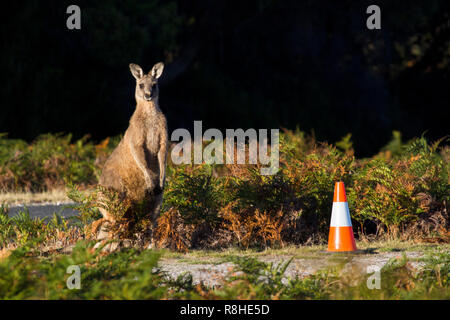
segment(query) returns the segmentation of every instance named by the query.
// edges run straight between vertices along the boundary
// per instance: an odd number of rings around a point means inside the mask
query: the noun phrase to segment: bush
[[[36,192],[62,188],[69,183],[79,184],[86,186],[95,184],[100,170],[99,165],[96,161],[108,146],[101,144],[97,146],[87,140],[87,136],[71,144],[71,134],[64,136],[60,134],[53,135],[47,134],[40,136],[29,145],[20,140],[10,140],[0,136],[0,188],[1,192],[14,191],[21,191]]]
[[[294,132],[286,130],[280,137],[280,169],[275,175],[265,176],[260,174],[261,165],[190,165],[176,166],[169,161],[162,214],[155,235],[160,245],[183,251],[196,247],[220,248],[235,244],[243,247],[326,242],[330,220],[334,183],[344,180],[355,231],[361,235],[402,238],[433,237],[445,239],[449,221],[447,212],[450,198],[449,170],[450,166],[449,148],[441,145],[444,139],[431,144],[422,136],[403,144],[400,133],[394,131],[392,141],[377,155],[368,159],[355,159],[350,135],[346,135],[336,146],[318,142],[298,130]],[[95,185],[103,164],[120,138],[108,139],[97,145],[84,139],[71,143],[71,136],[43,135],[29,145],[19,140],[0,138],[0,187],[4,190],[44,190],[65,185],[71,186],[70,197],[78,203],[80,226],[85,226],[100,216],[98,210],[99,205],[106,205],[120,216],[126,211],[135,212],[131,215],[139,222],[134,230],[144,230],[148,223],[145,219],[146,213],[136,208],[128,208],[126,202],[113,195],[103,204],[94,196],[82,195],[78,189]],[[4,242],[11,232],[7,218],[0,220],[2,231],[0,240]]]
[[[349,191],[349,198],[350,206],[353,210],[355,220],[362,225],[369,220],[376,225],[376,233],[385,232],[393,236],[398,236],[414,221],[436,212],[445,213],[450,194],[450,188],[448,172],[448,167],[443,158],[438,152],[439,141],[430,147],[424,137],[410,141],[408,144],[395,148],[402,150],[397,152],[397,156],[391,158],[390,154],[367,161],[362,161],[353,178],[353,184]],[[446,228],[446,224],[434,226],[434,231],[440,228]]]

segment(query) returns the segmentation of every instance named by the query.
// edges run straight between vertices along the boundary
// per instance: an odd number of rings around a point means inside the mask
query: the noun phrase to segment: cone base
[[[328,244],[328,250],[326,251],[332,252],[355,251],[357,250],[355,241],[353,233],[352,226],[348,226],[344,227],[330,227],[329,237]]]

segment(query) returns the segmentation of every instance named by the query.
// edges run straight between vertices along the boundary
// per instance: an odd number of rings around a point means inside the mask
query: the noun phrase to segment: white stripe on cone
[[[347,202],[333,202],[331,221],[330,227],[343,227],[352,226],[351,221],[349,210]]]

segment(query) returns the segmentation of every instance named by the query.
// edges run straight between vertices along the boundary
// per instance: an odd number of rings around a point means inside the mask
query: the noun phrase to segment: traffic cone
[[[356,251],[357,250],[353,232],[351,220],[344,186],[344,182],[336,182],[335,187],[331,219],[328,246],[328,252]]]

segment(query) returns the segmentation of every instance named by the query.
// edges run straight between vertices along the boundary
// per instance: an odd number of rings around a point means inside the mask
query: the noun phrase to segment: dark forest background
[[[127,68],[130,62],[140,64],[147,73],[157,61],[165,61],[166,69],[161,81],[160,104],[168,119],[171,130],[181,127],[192,128],[194,120],[203,120],[203,128],[299,128],[323,141],[335,142],[351,132],[357,156],[370,156],[390,140],[393,130],[401,130],[404,140],[425,133],[432,140],[448,134],[450,38],[449,0],[415,1],[279,1],[263,0],[241,1],[160,1],[116,0],[109,1],[16,1],[2,7],[0,132],[9,132],[9,137],[31,140],[43,132],[72,132],[76,138],[88,134],[95,140],[123,133],[134,110],[134,79]],[[366,7],[374,3],[381,7],[382,30],[366,29]],[[66,9],[72,3],[81,7],[81,30],[67,30],[66,25]]]

